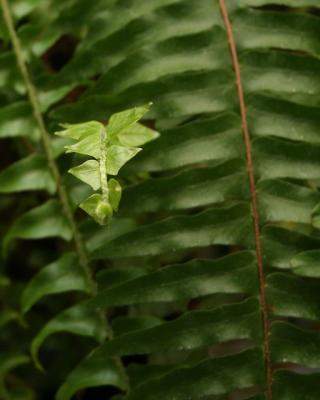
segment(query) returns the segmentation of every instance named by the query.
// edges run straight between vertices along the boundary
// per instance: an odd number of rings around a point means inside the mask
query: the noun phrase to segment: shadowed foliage
[[[0,398],[6,400],[67,399],[175,400],[316,400],[320,398],[320,266],[320,188],[320,5],[318,0],[14,0],[0,0],[3,15],[0,25],[0,131],[1,145],[0,200],[2,245],[1,270]],[[112,127],[112,114],[154,103],[133,121],[146,138],[138,143],[123,135],[112,146],[126,150],[125,160],[106,172],[117,176],[115,193],[122,186],[122,201],[111,221],[86,203],[100,186],[97,160],[88,160],[84,154],[100,160],[99,137],[89,127]],[[86,125],[88,143],[71,143],[67,134],[54,135],[64,123]],[[79,204],[100,223],[110,222],[102,227],[79,208]],[[117,196],[112,206],[116,211],[119,201]],[[147,141],[139,155],[137,148]],[[88,182],[91,188],[73,176]],[[65,145],[71,154],[64,154]]]

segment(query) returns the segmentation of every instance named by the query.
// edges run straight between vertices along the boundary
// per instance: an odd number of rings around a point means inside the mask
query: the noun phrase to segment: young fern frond
[[[68,172],[89,185],[96,192],[80,203],[80,207],[87,213],[98,223],[102,225],[108,224],[112,218],[113,212],[118,210],[122,189],[120,183],[114,178],[108,179],[108,175],[116,176],[121,168],[131,159],[142,150],[139,146],[157,138],[160,134],[152,129],[145,126],[138,122],[149,110],[151,103],[149,104],[124,111],[112,115],[106,127],[102,122],[94,121],[76,124],[66,124],[62,125],[65,129],[55,134],[75,140],[74,144],[65,146],[66,153],[74,153],[90,156],[94,158],[86,161],[79,165],[70,169]]]

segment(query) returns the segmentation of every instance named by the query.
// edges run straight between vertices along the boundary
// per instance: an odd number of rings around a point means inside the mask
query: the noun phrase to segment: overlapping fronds
[[[57,400],[68,400],[79,390],[102,386],[114,386],[114,399],[139,400],[193,399],[316,400],[320,397],[319,297],[320,133],[320,21],[318,0],[106,0],[16,1],[9,5],[31,79],[36,89],[40,110],[50,142],[52,161],[42,152],[41,139],[43,132],[16,62],[17,58],[5,25],[1,25],[0,82],[0,138],[19,144],[18,159],[0,173],[0,191],[19,207],[16,217],[4,238],[4,251],[8,259],[14,250],[19,251],[22,240],[52,239],[61,252],[53,251],[58,257],[44,257],[48,265],[38,263],[22,293],[22,312],[31,323],[37,319],[37,304],[45,309],[48,321],[33,328],[32,357],[47,370],[55,357],[63,361],[69,349],[62,341],[49,346],[48,336],[64,337],[62,332],[87,337],[81,356],[71,358],[67,378],[60,377]],[[92,193],[87,186],[63,174],[70,168],[72,173],[98,190],[101,186],[90,162],[71,156],[62,156],[64,145],[78,154],[81,141],[74,144],[53,136],[59,123],[84,125],[87,130],[104,127],[112,114],[150,102],[154,104],[139,129],[155,138],[154,129],[162,133],[120,171],[119,176],[123,191],[119,210],[107,227],[101,227],[74,209]],[[29,361],[25,355],[30,337],[17,353],[8,354],[0,364],[1,389],[9,399],[16,398],[6,378],[11,369]],[[57,42],[66,38],[74,44],[74,53],[60,66],[53,67],[48,59]],[[3,320],[9,335],[19,318],[9,306]],[[68,195],[71,214],[65,213],[61,201],[61,183]],[[79,252],[79,234],[83,239],[89,270],[83,267],[83,256]],[[122,139],[119,145],[134,148],[142,145]],[[49,167],[57,164],[62,177],[60,182]],[[100,152],[100,135],[96,143],[91,139],[93,152]],[[51,297],[62,299],[58,307],[49,306]],[[23,390],[31,398],[27,385]],[[96,154],[84,152],[97,159]]]

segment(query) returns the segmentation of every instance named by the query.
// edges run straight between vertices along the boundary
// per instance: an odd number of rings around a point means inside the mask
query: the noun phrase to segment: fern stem
[[[267,399],[272,400],[272,369],[270,349],[269,338],[269,323],[267,302],[266,298],[265,277],[262,258],[262,249],[259,213],[257,203],[257,198],[253,164],[251,142],[248,126],[246,106],[242,83],[240,67],[236,45],[234,37],[232,24],[230,20],[225,0],[219,0],[219,4],[225,27],[235,75],[236,79],[236,86],[238,94],[242,126],[243,138],[246,152],[247,168],[251,197],[252,212],[254,229],[256,254],[258,269],[259,285],[260,305],[262,317],[263,331],[263,345],[266,373],[267,386],[266,389]]]
[[[13,47],[19,69],[26,86],[28,95],[35,119],[40,131],[44,149],[47,159],[49,168],[53,176],[57,186],[58,195],[61,203],[64,214],[71,228],[73,235],[76,251],[78,255],[80,263],[91,287],[92,294],[95,292],[95,285],[91,274],[87,252],[80,232],[74,219],[70,200],[64,185],[63,185],[59,169],[55,161],[50,136],[46,128],[43,118],[38,97],[37,92],[31,80],[24,58],[20,41],[16,33],[11,14],[7,0],[0,0],[5,24],[7,28]]]
[[[107,136],[106,129],[102,127],[100,137],[100,158],[99,163],[100,183],[103,200],[107,202],[108,204],[109,200],[109,192],[107,180],[106,161],[106,152]]]
[[[31,80],[28,69],[24,60],[21,44],[16,32],[7,0],[0,0],[0,3],[5,23],[12,43],[18,66],[26,86],[28,95],[35,119],[38,125],[40,131],[44,149],[48,162],[49,168],[56,182],[59,198],[66,218],[72,230],[76,250],[82,267],[91,287],[91,293],[94,297],[97,291],[96,285],[92,276],[87,251],[80,232],[74,218],[71,203],[65,187],[62,181],[61,173],[55,160],[52,146],[50,136],[46,128],[42,114],[36,89]],[[120,374],[127,391],[129,391],[130,387],[129,379],[124,366],[120,357],[114,357]],[[102,312],[106,328],[108,338],[111,340],[113,337],[113,331],[107,319]],[[105,146],[106,138],[106,133],[101,141]],[[106,174],[105,175],[105,185],[107,185]],[[103,155],[106,153],[102,151]]]

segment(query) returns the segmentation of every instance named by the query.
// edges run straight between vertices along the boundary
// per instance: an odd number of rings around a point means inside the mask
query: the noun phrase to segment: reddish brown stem
[[[260,303],[262,316],[263,328],[263,345],[265,364],[267,379],[267,399],[272,400],[272,371],[270,351],[269,340],[269,328],[268,311],[266,298],[265,279],[262,257],[262,251],[260,227],[258,208],[252,156],[252,151],[247,118],[247,114],[243,88],[242,84],[240,67],[236,45],[234,37],[232,25],[230,20],[225,0],[219,0],[219,4],[225,27],[234,70],[236,79],[236,86],[238,94],[242,125],[243,138],[246,152],[247,168],[251,197],[252,213],[255,237],[255,243],[259,281]]]

